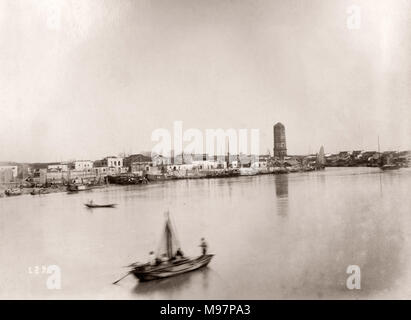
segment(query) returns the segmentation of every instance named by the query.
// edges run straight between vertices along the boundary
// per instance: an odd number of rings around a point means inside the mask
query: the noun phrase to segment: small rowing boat
[[[115,204],[102,204],[102,205],[90,203],[86,203],[85,206],[89,208],[113,208],[117,205]]]

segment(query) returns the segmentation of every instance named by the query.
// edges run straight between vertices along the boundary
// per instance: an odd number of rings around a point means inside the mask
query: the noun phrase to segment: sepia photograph
[[[411,300],[411,0],[0,0],[0,300],[168,300],[154,311],[159,315],[205,316],[210,314],[249,315],[256,312],[247,300]],[[203,300],[202,307],[177,307],[172,301]],[[223,309],[221,305],[206,305],[208,301],[242,300]]]

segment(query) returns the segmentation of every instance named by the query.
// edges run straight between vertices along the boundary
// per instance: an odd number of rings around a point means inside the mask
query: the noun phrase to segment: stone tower
[[[285,159],[284,158],[287,154],[286,142],[285,129],[284,125],[282,123],[278,123],[273,126],[274,135],[274,157],[278,158],[281,160]]]

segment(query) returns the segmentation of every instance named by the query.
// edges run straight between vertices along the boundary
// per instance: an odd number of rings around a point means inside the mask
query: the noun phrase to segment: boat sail
[[[169,212],[167,212],[166,215],[166,220],[164,228],[164,232],[158,248],[156,257],[160,259],[165,255],[168,259],[172,259],[176,254],[178,249],[180,248],[180,244],[177,238],[176,233],[171,222]]]
[[[151,261],[143,264],[139,263],[134,263],[129,266],[131,269],[127,275],[132,274],[141,281],[145,281],[165,278],[196,270],[208,265],[214,255],[212,254],[207,254],[204,250],[202,255],[193,258],[185,257],[183,254],[168,212],[167,212],[163,235],[157,253],[155,261]],[[119,282],[122,278],[113,283]]]

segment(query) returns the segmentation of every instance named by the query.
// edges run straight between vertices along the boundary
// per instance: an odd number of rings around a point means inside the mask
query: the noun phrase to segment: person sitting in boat
[[[149,256],[149,263],[152,267],[153,266],[157,264],[156,262],[156,258],[154,252],[155,251],[150,251]]]
[[[202,253],[204,256],[207,252],[207,244],[204,238],[201,238],[201,242],[200,246],[202,249]]]
[[[161,255],[161,263],[169,262],[167,261],[169,260],[166,254],[165,253]]]
[[[185,257],[184,256],[183,252],[182,252],[181,248],[178,248],[176,252],[176,257],[181,258]]]
[[[183,252],[182,252],[181,248],[178,248],[175,254],[171,259],[173,261],[184,258]]]

